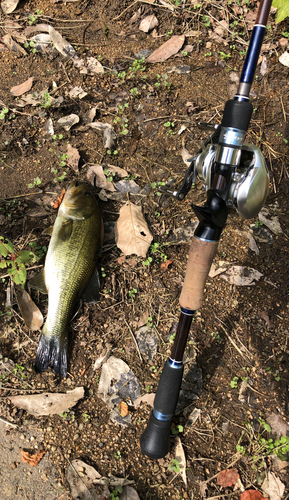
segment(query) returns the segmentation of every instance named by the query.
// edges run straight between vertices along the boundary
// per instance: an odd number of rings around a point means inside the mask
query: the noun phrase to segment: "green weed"
[[[38,260],[36,255],[32,252],[28,250],[21,250],[16,252],[14,247],[11,241],[6,238],[0,236],[0,254],[2,257],[0,261],[0,269],[6,269],[10,277],[16,284],[21,285],[23,289],[25,284],[27,275],[26,268],[25,264],[32,263],[36,262]]]

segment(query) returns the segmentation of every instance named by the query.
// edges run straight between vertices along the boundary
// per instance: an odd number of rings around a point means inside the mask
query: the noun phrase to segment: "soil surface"
[[[103,475],[131,479],[140,499],[240,498],[242,489],[217,485],[215,474],[233,465],[237,468],[244,488],[260,490],[268,470],[275,473],[285,486],[288,498],[289,479],[287,467],[279,471],[268,450],[270,435],[261,423],[274,414],[285,426],[289,408],[288,337],[288,249],[289,226],[288,137],[289,92],[288,68],[278,61],[289,40],[285,22],[276,25],[271,14],[251,94],[254,110],[246,141],[259,147],[269,168],[270,184],[265,216],[269,222],[279,220],[279,229],[257,219],[243,220],[233,215],[228,218],[214,262],[257,269],[263,275],[248,286],[238,286],[216,276],[207,280],[202,308],[195,315],[185,355],[186,367],[180,402],[174,419],[171,452],[158,462],[143,456],[138,442],[152,410],[145,402],[135,407],[131,396],[127,395],[130,423],[124,426],[111,419],[111,408],[97,395],[101,369],[94,370],[94,364],[109,344],[112,355],[126,362],[139,384],[141,395],[155,393],[165,360],[169,357],[180,309],[179,299],[196,218],[190,204],[203,205],[207,197],[201,179],[196,181],[183,203],[158,191],[165,183],[170,190],[178,190],[187,168],[181,154],[183,146],[194,156],[210,133],[197,127],[198,121],[220,124],[226,100],[234,97],[257,7],[255,2],[170,2],[87,1],[54,3],[46,0],[20,2],[14,13],[1,15],[0,30],[1,113],[0,128],[0,235],[12,242],[16,251],[32,248],[40,260],[27,265],[28,280],[43,266],[49,238],[41,233],[55,221],[57,211],[53,206],[63,188],[73,179],[95,183],[87,171],[93,165],[114,165],[127,170],[128,178],[141,188],[140,194],[119,193],[114,197],[94,186],[105,224],[105,236],[100,265],[101,294],[97,304],[80,304],[70,324],[67,378],[61,379],[49,370],[40,375],[33,370],[40,331],[30,331],[23,320],[4,268],[0,270],[1,334],[0,443],[1,481],[5,486],[3,499],[26,498],[71,498],[65,472],[73,459],[81,459]],[[126,199],[141,206],[154,239],[146,258],[131,255],[125,258],[114,242],[113,226]],[[86,394],[71,410],[60,415],[33,416],[11,404],[10,396],[46,392],[62,392],[83,386]],[[39,51],[31,39],[38,31],[24,30],[40,24],[53,26],[74,48],[79,59],[96,58],[104,68],[104,73],[86,74],[59,51],[56,42]],[[142,59],[172,37],[187,34],[178,54],[161,63],[147,63]],[[88,127],[87,112],[96,107],[94,121],[113,125],[117,137],[115,145],[105,149],[102,131]],[[145,325],[158,350],[151,358],[139,353],[134,340],[140,327]],[[176,470],[174,447],[176,436],[180,437],[186,457],[187,485]],[[21,448],[47,452],[35,468],[21,462]],[[138,28],[143,17],[154,14],[159,21],[156,30],[145,33]],[[70,167],[66,158],[68,144],[80,152],[79,169]],[[11,89],[32,77],[34,85],[23,95],[13,96]],[[80,121],[66,131],[57,120],[74,113]],[[46,317],[47,298],[30,290],[32,298]],[[6,49],[7,35],[11,35],[22,51]],[[33,106],[22,99],[30,93],[36,100]],[[266,443],[259,451],[260,432]],[[49,123],[55,132],[47,132]]]

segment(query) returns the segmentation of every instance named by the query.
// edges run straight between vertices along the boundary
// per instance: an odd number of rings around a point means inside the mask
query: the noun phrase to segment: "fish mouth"
[[[70,208],[75,208],[76,202],[77,204],[77,199],[78,195],[82,193],[84,190],[88,190],[88,186],[84,184],[80,183],[79,184],[77,181],[73,181],[69,183],[64,199],[64,203],[65,207]]]

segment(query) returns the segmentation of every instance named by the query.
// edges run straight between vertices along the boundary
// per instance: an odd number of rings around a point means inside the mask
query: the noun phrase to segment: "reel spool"
[[[243,143],[241,150],[240,164],[236,168],[229,191],[228,201],[227,203],[230,210],[235,209],[242,219],[249,219],[257,216],[264,204],[268,194],[269,188],[269,172],[260,149],[255,145]],[[202,152],[198,156],[194,158],[194,171],[204,183],[206,190],[211,189],[215,171],[214,173],[215,160],[218,148],[217,144],[208,144]]]

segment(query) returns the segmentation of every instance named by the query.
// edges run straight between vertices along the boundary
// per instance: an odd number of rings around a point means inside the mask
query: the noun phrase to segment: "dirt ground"
[[[37,375],[33,366],[39,335],[26,327],[14,298],[11,309],[6,308],[10,280],[2,269],[0,287],[1,315],[0,350],[3,363],[6,357],[13,362],[14,369],[1,375],[0,416],[18,428],[4,427],[18,447],[11,461],[15,467],[1,465],[0,480],[21,483],[24,492],[6,489],[3,499],[40,497],[29,483],[40,476],[21,464],[20,449],[26,446],[21,437],[31,425],[39,446],[45,450],[44,472],[53,487],[49,494],[42,491],[41,498],[70,498],[66,470],[73,459],[81,459],[106,477],[111,475],[132,480],[140,499],[240,498],[241,490],[218,485],[213,476],[233,465],[237,468],[244,488],[259,490],[268,471],[274,472],[285,486],[284,498],[288,498],[289,484],[288,466],[280,471],[265,446],[259,451],[258,432],[261,427],[266,444],[271,437],[259,423],[273,414],[288,424],[289,398],[288,347],[288,266],[289,208],[288,140],[289,92],[288,68],[279,62],[289,37],[285,22],[276,25],[271,14],[251,94],[254,111],[246,141],[260,147],[270,172],[270,191],[266,202],[267,218],[281,223],[278,234],[256,219],[244,220],[231,215],[223,232],[214,262],[251,267],[262,273],[261,278],[249,286],[236,286],[217,276],[207,280],[203,305],[194,319],[186,352],[187,368],[182,397],[174,422],[186,456],[187,486],[169,465],[173,463],[175,433],[172,437],[171,453],[164,459],[153,462],[141,453],[139,440],[151,412],[150,406],[143,403],[136,408],[128,398],[131,424],[123,427],[110,419],[111,410],[97,395],[101,367],[94,372],[93,365],[108,343],[112,346],[112,354],[126,362],[139,382],[141,395],[155,392],[163,365],[169,355],[179,313],[179,296],[184,278],[189,248],[188,233],[192,235],[195,217],[190,203],[202,205],[207,197],[199,179],[183,202],[160,193],[157,188],[163,182],[175,190],[180,184],[187,168],[180,154],[183,146],[194,155],[209,135],[197,127],[197,121],[220,123],[225,102],[235,94],[252,25],[249,14],[256,13],[256,2],[235,1],[221,2],[171,2],[173,11],[166,5],[124,0],[57,2],[21,1],[13,13],[0,16],[0,89],[0,236],[10,239],[16,249],[33,248],[39,257],[38,262],[27,267],[28,279],[43,265],[49,238],[41,232],[55,221],[56,213],[53,205],[62,189],[72,179],[87,180],[89,166],[112,164],[125,169],[143,191],[141,195],[129,194],[130,201],[140,203],[156,244],[149,252],[150,262],[136,256],[122,258],[110,232],[128,195],[113,199],[97,195],[105,224],[106,237],[101,258],[101,295],[97,304],[81,304],[71,322],[68,377],[62,380],[49,371]],[[47,392],[63,392],[83,386],[86,394],[68,414],[34,417],[10,403],[9,396]],[[106,70],[101,74],[84,74],[55,48],[38,51],[31,43],[32,32],[23,37],[24,28],[46,23],[54,27],[75,49],[79,59],[96,58]],[[184,45],[178,54],[161,63],[135,63],[141,50],[153,51],[172,36],[186,34]],[[145,314],[147,326],[157,332],[158,350],[152,361],[141,360],[133,339]],[[94,121],[112,124],[117,134],[116,149],[106,152],[101,132],[84,126],[86,114],[94,106],[97,112]],[[41,104],[20,106],[22,96],[14,96],[9,89],[34,77],[31,93],[43,92]],[[80,152],[79,171],[75,171],[64,162],[68,143]],[[146,33],[139,30],[140,20],[152,13],[158,18],[157,32]],[[57,121],[70,114],[79,115],[80,121],[66,132]],[[10,33],[26,54],[7,49],[2,37]],[[30,292],[45,317],[48,299]],[[49,135],[46,129],[48,119],[52,119],[55,134]],[[80,97],[68,92],[80,86],[86,95]],[[259,251],[249,248],[249,236],[254,236]],[[198,419],[190,425],[190,417],[194,409],[199,409]],[[7,464],[5,447],[0,452],[1,464]],[[244,395],[242,382],[250,383]],[[173,261],[166,267],[160,267],[166,261]],[[175,65],[183,69],[170,72]],[[6,434],[1,430],[1,444]]]

